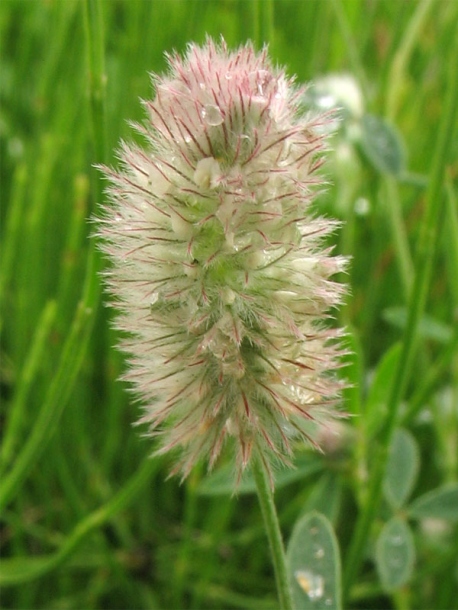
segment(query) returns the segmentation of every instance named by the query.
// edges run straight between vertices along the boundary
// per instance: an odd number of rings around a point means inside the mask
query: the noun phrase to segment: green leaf
[[[359,338],[357,329],[349,328],[349,333],[345,340],[345,345],[349,353],[342,358],[342,362],[344,369],[344,375],[348,381],[348,387],[344,389],[342,398],[346,410],[352,414],[360,414],[361,410],[361,392],[364,368],[362,347]]]
[[[417,479],[420,462],[418,445],[411,433],[404,429],[399,428],[395,431],[390,448],[388,461],[384,484],[384,494],[386,499],[395,511],[402,507],[410,495]]]
[[[378,538],[376,545],[376,565],[382,585],[388,592],[394,590],[405,584],[410,578],[413,571],[415,560],[415,550],[413,536],[409,526],[406,521],[398,517],[393,517],[383,528]]]
[[[234,468],[229,464],[222,467],[202,480],[197,489],[197,494],[208,496],[231,495],[236,491],[238,495],[257,493],[256,483],[249,468],[246,471],[239,486],[235,489]],[[301,455],[297,458],[294,469],[284,469],[275,474],[275,488],[278,489],[291,483],[301,480],[318,472],[323,469],[324,465],[322,457],[316,453],[309,452]]]
[[[369,437],[371,437],[381,428],[386,416],[386,407],[393,379],[398,368],[401,351],[401,343],[396,343],[383,356],[375,372],[366,401],[364,421],[365,420]]]
[[[410,517],[415,518],[435,518],[456,521],[458,520],[458,484],[452,484],[438,488],[419,497],[409,506],[408,511]]]
[[[295,610],[341,610],[341,570],[338,544],[332,526],[325,516],[314,511],[301,518],[295,525],[287,551],[287,565],[291,586]]]
[[[386,173],[398,176],[404,172],[405,168],[405,157],[404,148],[401,135],[396,128],[388,123],[382,118],[374,115],[366,114],[361,118],[361,145],[365,154],[375,169],[382,173]]]
[[[450,325],[445,324],[428,315],[423,315],[419,321],[418,332],[421,337],[425,339],[431,339],[441,343],[446,343],[452,339],[453,331]],[[385,321],[398,328],[405,329],[407,322],[407,317],[408,313],[406,307],[391,307],[384,310],[382,316]]]
[[[337,520],[341,504],[342,496],[342,485],[341,478],[333,472],[326,472],[320,478],[314,486],[304,506],[304,513],[315,511],[322,513],[325,516],[333,523]]]

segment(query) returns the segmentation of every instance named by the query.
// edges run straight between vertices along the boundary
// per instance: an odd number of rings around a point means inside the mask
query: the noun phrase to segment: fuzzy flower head
[[[120,152],[122,167],[119,171],[102,168],[110,183],[108,191],[111,202],[98,222],[102,247],[112,261],[106,280],[118,310],[117,327],[127,335],[122,347],[129,355],[129,370],[126,376],[145,405],[144,418],[152,434],[161,438],[158,453],[174,452],[178,459],[174,471],[186,476],[197,461],[205,457],[211,467],[226,444],[235,450],[237,470],[240,475],[255,451],[270,469],[272,462],[289,463],[294,442],[302,438],[312,441],[311,430],[339,414],[333,409],[342,385],[332,372],[340,365],[339,331],[324,326],[329,310],[339,303],[344,289],[330,279],[346,262],[323,247],[323,239],[336,228],[333,222],[310,214],[310,204],[322,181],[317,175],[328,116],[306,116],[298,110],[302,92],[282,70],[272,66],[265,50],[257,55],[250,43],[233,52],[209,40],[202,47],[190,45],[185,57],[169,56],[169,74],[154,77],[155,99],[144,103],[149,118],[145,126],[136,126],[147,140],[144,148],[123,143]]]

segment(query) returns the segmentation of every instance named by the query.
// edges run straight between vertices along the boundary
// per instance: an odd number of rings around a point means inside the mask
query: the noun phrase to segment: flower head
[[[145,405],[144,421],[161,440],[159,454],[175,450],[179,456],[174,472],[188,474],[194,463],[205,456],[212,467],[227,440],[235,449],[239,474],[256,450],[268,466],[275,460],[288,463],[294,439],[310,439],[311,424],[338,415],[334,408],[342,384],[332,373],[339,365],[338,331],[325,326],[328,310],[339,303],[344,289],[329,278],[343,269],[345,261],[323,247],[323,239],[334,230],[336,223],[310,214],[310,204],[322,180],[316,175],[324,145],[323,124],[329,120],[325,115],[310,117],[299,112],[300,91],[281,69],[272,67],[265,50],[257,55],[250,43],[233,52],[208,40],[202,48],[191,44],[185,57],[169,56],[170,72],[165,76],[154,76],[155,99],[144,103],[149,118],[145,127],[136,126],[146,138],[145,148],[123,143],[120,152],[122,167],[118,172],[105,167],[111,201],[98,225],[103,248],[113,262],[106,279],[118,310],[117,326],[128,335],[122,347],[131,356],[127,376]]]

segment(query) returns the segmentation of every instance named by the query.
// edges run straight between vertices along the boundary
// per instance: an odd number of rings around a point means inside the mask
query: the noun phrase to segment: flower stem
[[[280,610],[293,610],[293,602],[287,573],[285,552],[271,486],[268,474],[261,456],[257,456],[253,461],[252,468],[257,488],[257,491],[265,526],[270,546],[273,563],[280,606]]]

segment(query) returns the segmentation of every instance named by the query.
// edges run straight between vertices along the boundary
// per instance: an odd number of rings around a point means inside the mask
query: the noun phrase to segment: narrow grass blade
[[[128,506],[151,478],[159,467],[160,461],[151,459],[147,459],[121,490],[108,502],[88,515],[77,524],[58,551],[52,554],[38,557],[17,557],[3,561],[0,570],[0,585],[4,586],[24,583],[40,577],[62,565],[67,558],[72,554],[89,533],[100,527],[115,515]]]

